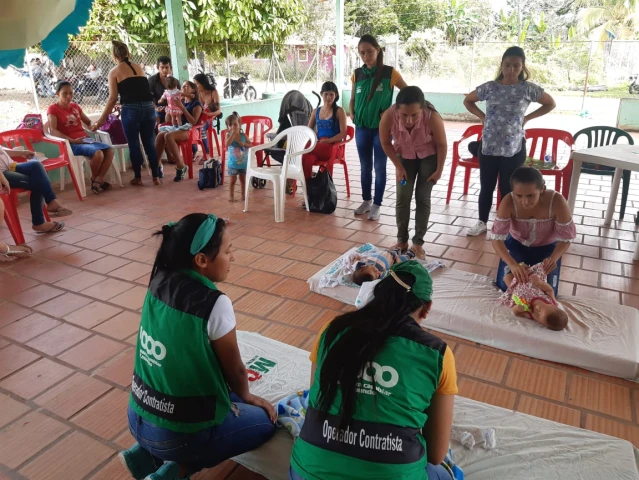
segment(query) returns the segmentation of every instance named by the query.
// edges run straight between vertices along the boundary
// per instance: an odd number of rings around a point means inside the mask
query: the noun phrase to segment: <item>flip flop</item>
[[[35,231],[35,233],[40,234],[55,233],[61,231],[64,227],[65,226],[64,222],[53,222],[54,224],[49,230],[43,231]]]
[[[425,260],[426,256],[423,247],[422,247],[418,245],[412,245],[409,249],[415,253],[415,257],[416,259]]]
[[[73,212],[69,209],[61,206],[52,211],[48,211],[50,217],[63,217],[71,215]]]
[[[5,244],[7,248],[6,252],[0,253],[0,262],[12,262],[20,258],[24,258],[32,255],[33,251],[32,248],[26,245],[11,246],[7,244]],[[22,249],[20,250],[14,250],[16,249]]]

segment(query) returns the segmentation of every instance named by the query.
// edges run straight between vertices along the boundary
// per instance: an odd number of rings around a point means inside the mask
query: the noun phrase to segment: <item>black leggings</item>
[[[526,159],[526,152],[525,143],[522,142],[522,147],[518,153],[511,157],[496,156],[484,155],[481,151],[481,147],[478,155],[480,170],[480,185],[481,185],[479,197],[479,220],[487,223],[492,205],[494,192],[499,178],[499,187],[502,199],[511,192],[510,178],[515,170],[519,167],[523,165]]]

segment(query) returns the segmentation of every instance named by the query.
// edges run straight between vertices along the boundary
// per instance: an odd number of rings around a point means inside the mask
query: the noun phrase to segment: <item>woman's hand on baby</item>
[[[554,271],[557,267],[557,263],[556,262],[552,257],[547,257],[543,262],[544,273],[547,275]]]
[[[267,401],[263,398],[252,394],[250,396],[246,401],[247,404],[262,408],[264,410],[265,410],[269,417],[272,422],[275,423],[277,419],[277,415],[274,407]]]
[[[511,266],[510,265],[511,274],[517,279],[519,283],[524,283],[528,281],[528,267],[520,264],[516,264]]]

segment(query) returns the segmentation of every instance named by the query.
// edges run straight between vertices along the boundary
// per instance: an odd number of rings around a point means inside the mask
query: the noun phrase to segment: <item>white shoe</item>
[[[482,221],[478,221],[476,225],[471,228],[466,232],[467,236],[477,236],[487,231],[487,225],[486,223]]]
[[[372,200],[368,200],[370,201],[363,201],[363,202],[358,208],[354,210],[354,214],[357,215],[362,215],[370,211],[371,210]]]
[[[368,220],[372,220],[374,221],[379,219],[380,215],[380,206],[375,204],[373,204],[370,209],[369,215],[368,216]]]

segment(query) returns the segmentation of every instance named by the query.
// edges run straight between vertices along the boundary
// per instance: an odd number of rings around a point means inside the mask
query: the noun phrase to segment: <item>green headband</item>
[[[210,241],[215,231],[217,222],[217,218],[214,214],[209,214],[199,227],[192,241],[190,249],[191,255],[197,255]]]
[[[421,300],[425,302],[430,302],[432,299],[433,290],[432,283],[432,279],[429,273],[418,261],[413,260],[410,260],[393,265],[390,270],[392,275],[394,273],[405,272],[410,274],[415,277],[415,281],[412,287],[407,285],[394,275],[393,278],[401,285],[409,291],[412,291],[413,294]]]

